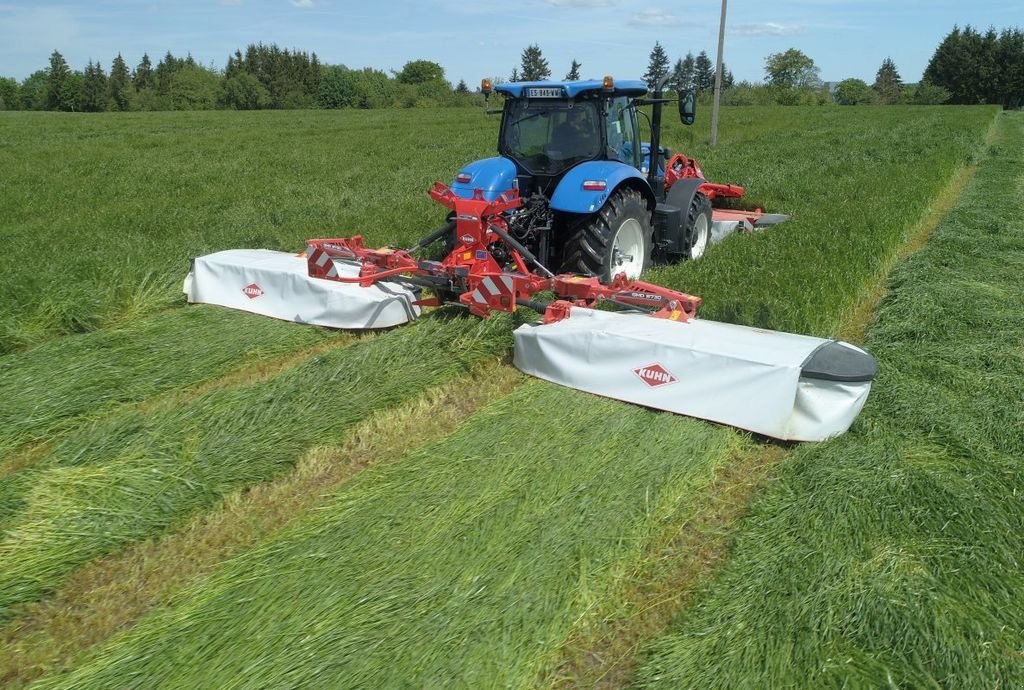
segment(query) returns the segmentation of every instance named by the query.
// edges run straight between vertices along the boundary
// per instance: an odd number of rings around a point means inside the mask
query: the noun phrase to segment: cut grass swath
[[[539,669],[553,658],[571,628],[615,589],[653,536],[691,510],[693,497],[710,482],[714,468],[734,450],[737,437],[725,428],[629,406],[534,382],[479,413],[447,439],[396,462],[371,468],[310,519],[231,563],[173,607],[141,622],[134,632],[98,653],[79,669],[42,687],[236,687],[312,686],[346,688],[453,685],[459,687],[531,687]]]
[[[440,439],[477,410],[502,397],[523,383],[527,378],[509,366],[485,362],[459,377],[430,389],[401,406],[380,410],[354,427],[339,446],[317,446],[306,453],[291,472],[273,481],[232,492],[209,511],[194,516],[179,530],[148,540],[91,562],[71,575],[51,596],[39,602],[18,606],[18,615],[0,629],[0,686],[20,687],[45,673],[75,667],[89,648],[130,627],[150,609],[165,604],[187,586],[214,572],[220,563],[253,547],[287,524],[304,518],[311,508],[332,501],[332,492],[370,465],[400,458],[404,453]]]
[[[339,337],[336,332],[300,326],[227,310],[199,306],[156,315],[120,329],[112,329],[60,339],[26,352],[0,358],[0,469],[6,453],[19,445],[46,440],[75,424],[83,415],[102,416],[119,403],[142,401],[160,393],[191,386],[239,367]]]
[[[75,567],[96,556],[163,530],[196,510],[204,508],[235,487],[265,481],[291,465],[311,446],[339,441],[353,424],[375,411],[401,403],[421,391],[502,352],[508,347],[507,322],[438,317],[322,354],[274,379],[239,388],[214,391],[182,405],[172,404],[153,410],[128,409],[72,432],[49,456],[15,477],[0,478],[4,535],[0,541],[0,619],[9,616],[11,605],[39,597]]]
[[[733,558],[694,608],[681,616],[673,632],[652,645],[641,685],[648,688],[819,687],[1019,687],[1024,685],[1024,580],[1020,562],[1024,549],[1024,357],[1022,353],[1024,276],[1024,115],[1000,115],[996,140],[962,199],[923,250],[897,269],[867,343],[883,365],[865,420],[854,432],[827,444],[799,448],[771,488],[758,500],[738,539]]]

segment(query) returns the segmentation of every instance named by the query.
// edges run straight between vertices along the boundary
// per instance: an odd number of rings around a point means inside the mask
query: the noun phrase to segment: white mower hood
[[[235,249],[194,258],[192,269],[186,277],[183,288],[189,302],[214,304],[294,322],[346,329],[385,328],[405,323],[419,316],[420,308],[412,303],[418,298],[411,288],[396,282],[379,282],[369,287],[309,277],[306,258],[292,253],[255,249]],[[358,264],[334,259],[338,274],[345,277],[358,277],[360,268]]]
[[[515,330],[515,366],[524,372],[566,386],[620,400],[722,423],[783,440],[820,441],[845,432],[865,404],[877,366],[874,359],[863,350],[842,342],[697,319],[678,322],[635,313],[609,312],[573,307],[570,317],[548,325],[528,324]]]

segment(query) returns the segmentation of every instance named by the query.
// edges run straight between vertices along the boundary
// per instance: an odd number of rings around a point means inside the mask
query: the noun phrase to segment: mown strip
[[[714,470],[736,451],[736,436],[729,430],[533,382],[480,412],[447,439],[397,461],[370,468],[314,516],[232,562],[171,607],[140,622],[134,631],[103,649],[71,674],[43,682],[43,687],[249,687],[302,686],[362,688],[454,684],[465,687],[529,686],[579,619],[600,604],[665,525],[692,510],[694,498],[713,481]]]
[[[81,422],[82,416],[100,417],[121,404],[138,402],[171,390],[189,387],[239,368],[323,343],[348,338],[324,329],[310,328],[227,310],[199,306],[160,314],[122,328],[62,338],[29,351],[0,358],[0,472],[2,476],[19,464],[18,458],[11,459],[12,449],[45,441]]]
[[[96,561],[75,572],[50,598],[20,608],[17,617],[0,630],[0,680],[5,687],[20,687],[46,672],[59,672],[74,665],[84,651],[129,628],[150,609],[164,603],[185,586],[209,574],[223,560],[235,556],[327,500],[338,487],[369,466],[401,457],[405,452],[446,436],[473,412],[516,389],[526,378],[510,367],[490,364],[432,389],[398,408],[379,411],[357,426],[340,446],[317,446],[306,453],[294,471],[274,481],[233,492],[210,511],[194,517],[183,529],[164,537],[152,539]]]
[[[40,597],[80,565],[97,556],[164,530],[198,509],[206,508],[236,487],[267,480],[290,467],[311,446],[340,441],[354,424],[376,411],[402,403],[432,385],[438,384],[507,349],[507,324],[499,320],[487,322],[439,315],[412,326],[317,356],[275,378],[242,387],[213,391],[181,406],[172,401],[155,410],[128,409],[76,430],[54,448],[48,457],[16,476],[0,479],[4,488],[5,533],[0,544],[0,618],[10,617],[12,605]]]
[[[694,606],[680,617],[672,633],[652,644],[640,685],[650,688],[817,687],[1017,687],[1024,685],[1024,577],[1020,562],[1024,549],[1024,354],[1024,323],[1019,306],[1024,302],[1024,115],[1009,114],[999,117],[997,137],[962,200],[938,228],[926,248],[895,270],[890,291],[866,340],[883,365],[864,422],[853,432],[830,443],[799,448],[745,521],[732,558]]]

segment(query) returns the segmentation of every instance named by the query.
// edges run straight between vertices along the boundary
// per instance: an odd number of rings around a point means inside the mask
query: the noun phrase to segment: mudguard
[[[551,208],[558,211],[584,214],[597,212],[613,192],[626,180],[638,180],[641,188],[650,205],[654,206],[654,196],[646,180],[636,168],[616,161],[588,161],[574,167],[560,181],[551,199]],[[587,181],[599,181],[605,183],[605,189],[598,191],[585,190],[582,184]]]
[[[503,157],[495,157],[476,161],[465,166],[460,170],[450,188],[459,198],[472,199],[475,189],[481,189],[485,199],[491,201],[514,186],[516,178],[516,165],[510,160]]]

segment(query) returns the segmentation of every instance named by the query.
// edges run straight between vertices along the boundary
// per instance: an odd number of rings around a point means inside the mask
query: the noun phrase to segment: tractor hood
[[[458,172],[450,189],[461,198],[469,199],[473,197],[474,190],[481,189],[485,200],[492,201],[504,192],[514,187],[516,182],[517,170],[515,163],[505,157],[494,157],[473,162],[465,166]]]

